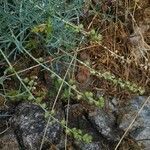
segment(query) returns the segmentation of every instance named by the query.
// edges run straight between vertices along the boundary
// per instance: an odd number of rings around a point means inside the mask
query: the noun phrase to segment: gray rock
[[[130,129],[130,135],[136,140],[140,143],[142,143],[145,147],[146,148],[150,148],[150,102],[148,102],[141,112],[136,120],[133,125],[132,129]],[[121,128],[125,131],[132,121],[135,116],[135,115],[139,110],[146,99],[148,97],[144,97],[140,96],[139,97],[135,97],[126,107],[127,108],[122,108],[126,111],[125,112],[121,120],[121,122],[119,126]]]
[[[16,109],[14,116],[11,121],[12,125],[18,141],[21,148],[22,149],[35,150],[39,149],[43,136],[43,135],[47,122],[45,119],[45,114],[43,109],[39,106],[34,104],[28,103],[21,103]],[[51,119],[47,130],[46,137],[45,136],[46,141],[43,146],[49,145],[51,144],[55,144],[59,143],[60,137],[62,130],[62,129],[61,125],[56,122],[52,119]],[[63,113],[58,111],[56,115],[55,114],[55,118],[59,120],[62,119],[63,115]]]
[[[93,142],[88,144],[82,143],[78,143],[78,148],[82,150],[103,150],[103,147],[102,147],[100,142]]]
[[[0,135],[0,150],[11,150],[9,149],[14,150],[19,150],[19,146],[16,138],[12,130],[10,129],[7,130],[7,131]]]
[[[80,141],[76,139],[74,139],[74,142],[73,142],[75,146],[74,149],[85,150],[108,150],[110,146],[109,140],[108,142],[101,134],[100,135],[96,128],[93,124],[91,124],[90,120],[88,118],[87,113],[85,113],[85,109],[82,105],[78,104],[74,104],[69,107],[68,121],[69,119],[68,126],[71,128],[76,127],[74,128],[81,129],[85,135],[87,133],[92,136],[92,141],[91,143],[87,143]]]
[[[108,140],[113,141],[118,141],[120,138],[119,132],[120,133],[115,125],[115,121],[116,121],[114,116],[110,113],[110,114],[104,111],[105,110],[96,109],[95,112],[93,112],[89,113],[89,116],[88,117],[90,121],[93,125],[93,127],[95,127],[98,131],[100,133]]]

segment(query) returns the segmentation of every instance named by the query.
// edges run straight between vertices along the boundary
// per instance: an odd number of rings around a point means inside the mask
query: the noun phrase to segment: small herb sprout
[[[14,68],[12,67],[8,67],[4,72],[4,74],[10,73],[14,73]]]
[[[74,138],[78,139],[87,143],[91,142],[91,137],[89,137],[86,133],[86,137],[85,134],[84,136],[82,130],[74,128],[73,127],[72,131]]]
[[[87,90],[84,94],[86,100],[91,104],[97,105],[96,106],[101,108],[104,107],[104,103],[105,105],[104,101],[105,101],[103,97],[102,96],[98,98],[95,99],[94,96],[95,95],[91,92],[87,92]]]
[[[100,71],[96,71],[93,69],[90,71],[92,75],[96,75],[97,77],[104,78],[106,80],[110,81],[115,84],[120,86],[122,89],[126,89],[130,91],[136,93],[140,93],[138,94],[143,95],[145,93],[145,89],[144,88],[137,85],[128,81],[124,80],[120,78],[116,78],[114,74],[113,74],[108,71],[107,71],[103,73],[99,72]]]
[[[93,29],[92,29],[89,34],[89,36],[92,42],[94,42],[101,43],[102,39],[102,35],[98,33]]]
[[[92,136],[88,134],[84,134],[82,130],[75,128],[71,128],[73,129],[68,128],[66,131],[66,132],[68,135],[72,135],[76,140],[82,141],[86,143],[88,143],[92,142]]]
[[[36,83],[37,76],[32,76],[29,78],[27,77],[23,79],[23,81],[31,92],[31,93],[36,89],[37,81]],[[29,95],[27,99],[30,101],[34,100],[34,97],[31,95]]]
[[[40,62],[40,63],[44,62],[44,59],[41,57],[36,60]]]
[[[66,123],[64,119],[61,121],[61,125],[65,128],[66,128],[65,132],[69,135],[72,136],[77,140],[87,143],[91,143],[92,141],[92,136],[86,133],[85,135],[82,130],[76,128],[72,128],[66,127]]]

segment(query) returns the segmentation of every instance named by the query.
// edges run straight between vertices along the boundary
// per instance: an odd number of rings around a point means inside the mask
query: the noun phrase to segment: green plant
[[[136,20],[133,20],[137,5],[137,2],[134,3],[133,13],[131,13],[132,9],[128,8],[125,15],[125,21],[121,21],[123,14],[119,7],[122,5],[120,1],[112,1],[107,5],[108,1],[96,1],[74,0],[63,1],[63,0],[7,0],[3,1],[0,1],[0,21],[1,25],[0,30],[0,66],[5,60],[9,67],[4,71],[4,76],[0,77],[0,84],[2,88],[3,94],[0,94],[8,100],[14,101],[19,100],[29,101],[37,104],[41,106],[45,112],[45,117],[48,121],[50,117],[54,119],[49,123],[58,122],[65,128],[67,134],[72,136],[76,139],[87,143],[91,142],[92,138],[91,136],[76,128],[69,128],[67,122],[57,120],[55,117],[55,106],[57,103],[58,98],[69,105],[71,99],[83,101],[83,100],[90,104],[100,108],[104,107],[105,101],[104,96],[96,97],[92,91],[81,92],[77,87],[75,81],[71,81],[70,78],[72,79],[75,71],[75,67],[80,63],[89,69],[92,75],[96,76],[101,79],[104,79],[104,84],[109,82],[114,88],[118,87],[123,89],[123,92],[131,92],[137,94],[144,95],[146,87],[141,87],[136,84],[139,78],[134,84],[130,78],[128,82],[124,76],[119,74],[115,75],[110,71],[109,63],[118,65],[115,69],[121,70],[122,64],[126,63],[131,64],[129,71],[136,65],[132,61],[132,55],[130,55],[130,48],[127,48],[129,52],[125,55],[126,49],[122,48],[121,42],[129,35],[125,31],[128,27],[126,26],[129,14],[133,14],[132,23],[136,24]],[[17,71],[16,67],[20,57],[25,57],[30,59],[35,64],[47,71],[52,77],[53,88],[47,92],[47,89],[37,91],[37,77],[22,78],[19,73],[23,71],[21,70]],[[101,46],[104,51],[100,49],[100,60],[107,57],[107,66],[98,71],[92,68],[92,67],[97,65],[95,60],[91,64],[89,63],[83,62],[78,59],[78,55],[83,49],[88,51],[90,46],[91,59],[96,58],[96,60],[98,55],[93,55],[98,50],[92,49],[96,45]],[[4,84],[10,74],[15,75],[15,81],[17,81],[18,86],[10,90],[5,88]],[[43,102],[43,100],[47,95],[48,92],[49,92],[48,96],[52,96],[54,100],[52,111],[49,107],[49,101]],[[53,57],[53,62],[46,64],[45,60],[47,56]],[[141,85],[149,84],[149,80],[147,76],[145,82],[142,76]],[[148,72],[148,66],[142,65],[140,67],[145,69],[144,74],[147,74],[146,69]],[[147,53],[144,60],[148,62],[149,54]],[[125,28],[124,32],[120,32],[124,25],[126,29]],[[116,32],[123,33],[121,38]],[[141,35],[143,42],[146,38]],[[121,27],[117,25],[119,20]],[[84,12],[87,12],[87,18]],[[112,63],[111,61],[115,61],[117,63]],[[141,63],[145,64],[142,59]],[[133,26],[129,21],[129,25]],[[109,37],[112,40],[108,41]],[[122,50],[119,49],[119,44],[120,46]],[[109,31],[113,29],[115,31]],[[109,44],[108,49],[107,44]],[[111,59],[109,56],[110,53]]]
[[[86,143],[88,143],[92,142],[92,136],[91,136],[88,134],[84,134],[82,130],[74,128],[70,129],[69,127],[66,131],[67,134],[71,135],[77,140],[82,141]]]
[[[102,39],[102,35],[97,32],[93,29],[89,32],[90,34],[89,35],[91,42],[97,43],[101,43]]]
[[[144,87],[141,87],[131,82],[124,80],[120,78],[117,78],[115,75],[108,71],[103,72],[95,70],[96,69],[93,69],[83,62],[79,60],[78,60],[80,63],[88,68],[89,68],[91,75],[94,75],[100,78],[104,78],[104,79],[109,81],[116,85],[119,85],[122,89],[126,89],[134,93],[140,93],[138,94],[142,95],[146,92],[145,91]]]
[[[76,97],[78,100],[82,100],[81,99],[86,101],[90,104],[94,105],[100,108],[104,107],[105,101],[104,97],[100,96],[100,97],[95,98],[93,93],[88,91],[84,92],[85,93],[78,91],[77,92],[73,90],[77,88],[75,84],[75,81],[71,80],[68,81],[70,82],[68,82],[71,87],[72,85],[72,89],[70,91],[70,87],[66,86],[68,85],[63,85],[62,90],[63,91],[61,95],[62,96],[60,96],[63,101],[67,101],[69,99],[67,98],[72,98]],[[57,79],[56,77],[52,75],[51,77],[53,78],[53,82],[54,82],[53,84],[55,88],[55,90],[54,89],[53,94],[54,92],[55,91],[55,92],[58,91],[58,87],[59,88],[62,81],[62,80]]]
[[[85,99],[89,104],[93,104],[98,107],[100,108],[104,107],[105,102],[104,97],[101,96],[97,98],[94,98],[94,94],[91,92],[86,91],[84,94]]]
[[[68,48],[73,47],[81,40],[81,36],[69,28],[66,27],[66,25],[72,25],[71,21],[77,22],[82,12],[83,3],[84,1],[83,0],[79,0],[70,2],[60,1],[56,1],[52,0],[46,1],[38,0],[40,1],[34,0],[29,0],[31,1],[25,0],[18,1],[14,0],[10,1],[12,2],[6,1],[1,1],[0,4],[0,14],[1,20],[0,37],[1,49],[6,49],[7,47],[7,52],[11,54],[14,53],[22,52],[21,46],[25,47],[28,42],[28,37],[33,33],[29,31],[32,31],[42,38],[44,38],[46,42],[47,45],[52,47],[54,48],[58,48],[61,46]],[[40,35],[41,32],[45,32],[46,36],[45,38],[44,35]],[[12,46],[13,44],[13,48],[12,50]]]
[[[82,130],[75,128],[70,128],[65,126],[65,120],[62,120],[61,123],[64,127],[66,129],[65,132],[69,135],[73,136],[76,140],[81,141],[87,143],[91,143],[92,141],[92,136],[86,133],[85,135]]]
[[[113,84],[118,85],[123,89],[126,89],[134,93],[140,93],[138,94],[143,95],[145,93],[145,89],[144,88],[137,85],[128,81],[124,80],[120,78],[116,78],[115,75],[114,75],[111,73],[107,71],[103,73],[101,73],[97,71],[92,70],[91,72],[94,76],[95,75],[99,77],[102,77],[106,80],[111,81]]]

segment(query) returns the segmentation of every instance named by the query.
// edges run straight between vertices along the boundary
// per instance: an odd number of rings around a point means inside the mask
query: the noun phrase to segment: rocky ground
[[[135,115],[144,102],[147,97],[141,97],[136,97],[132,99],[131,103],[127,104],[126,107],[120,108],[119,109],[116,103],[111,103],[111,110],[96,109],[90,112],[82,113],[75,115],[76,109],[83,107],[77,104],[70,105],[69,122],[69,127],[74,127],[79,128],[93,136],[93,141],[87,145],[83,142],[75,140],[70,137],[68,140],[68,149],[95,150],[112,150],[120,139],[124,132],[132,121]],[[10,149],[15,150],[19,149],[26,150],[37,150],[39,149],[47,122],[45,118],[44,112],[40,106],[30,103],[20,103],[16,106],[10,106],[6,109],[1,108],[0,113],[1,113],[0,120],[1,131],[0,150],[6,150]],[[134,124],[132,128],[126,136],[121,144],[120,149],[126,149],[139,150],[143,149],[148,150],[150,146],[149,137],[150,139],[150,122],[149,118],[150,112],[150,103],[148,102],[139,115]],[[51,149],[64,149],[64,139],[65,135],[60,124],[51,118],[50,119],[50,124],[48,125],[44,143],[42,150]],[[55,118],[59,120],[65,117],[66,113],[65,108],[59,109],[55,115]]]

